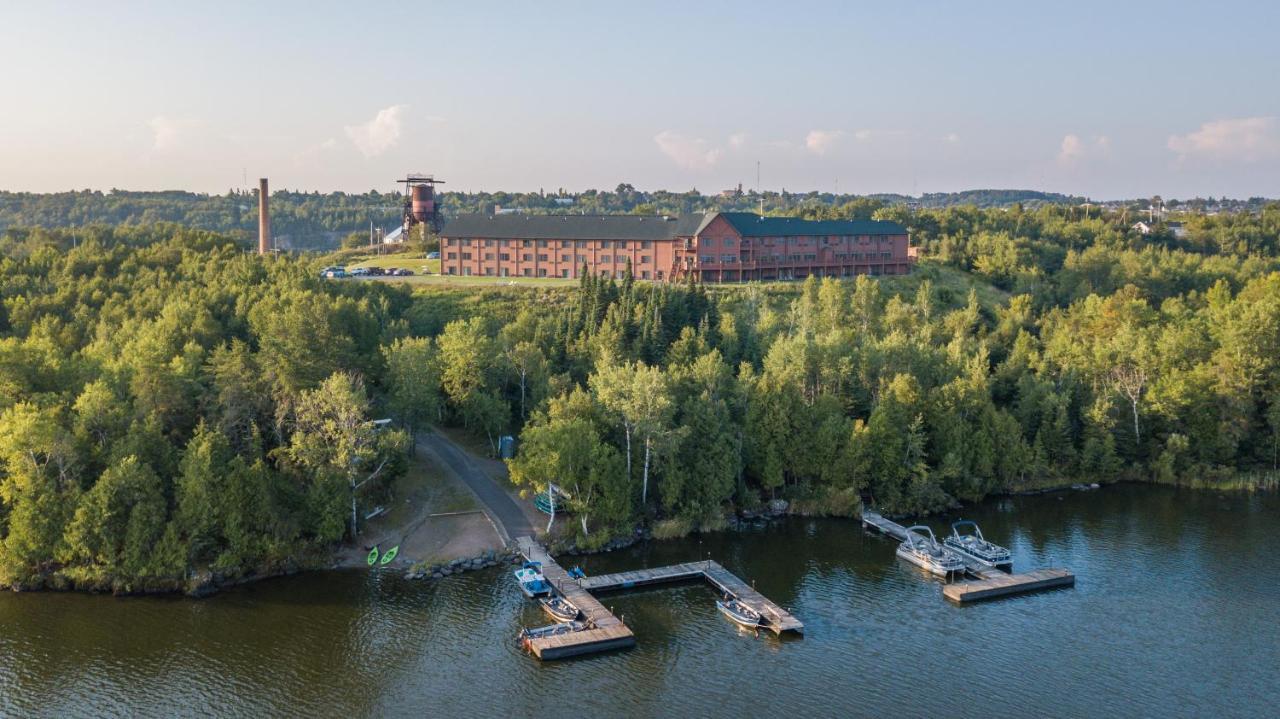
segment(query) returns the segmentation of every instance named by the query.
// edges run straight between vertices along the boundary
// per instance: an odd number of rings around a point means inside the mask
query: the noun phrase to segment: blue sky
[[[389,190],[406,171],[435,172],[453,189],[611,188],[621,181],[645,188],[720,190],[737,184],[754,187],[757,161],[765,189],[919,193],[988,187],[1045,189],[1105,198],[1144,196],[1280,196],[1280,2],[931,2],[437,3],[420,0],[408,3],[226,2],[4,3],[0,21],[0,189],[48,191],[77,188],[180,189],[220,192],[267,175],[275,188]]]

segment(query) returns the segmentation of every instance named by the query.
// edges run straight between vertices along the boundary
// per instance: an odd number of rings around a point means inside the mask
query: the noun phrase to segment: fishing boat
[[[516,637],[516,641],[527,650],[533,640],[548,637],[561,635],[584,630],[589,628],[587,623],[579,621],[569,621],[541,627],[529,628],[522,628]]]
[[[902,542],[897,551],[897,556],[920,567],[933,574],[944,577],[953,574],[963,572],[964,566],[962,560],[939,544],[930,528],[922,525],[915,525],[906,529],[906,541]]]
[[[370,551],[367,556],[367,564],[372,567],[378,560],[378,549],[375,545]]]
[[[551,587],[541,572],[540,562],[525,562],[521,569],[515,571],[514,576],[521,591],[531,599],[550,592]]]
[[[761,614],[736,599],[727,598],[723,601],[717,600],[716,605],[719,611],[736,623],[746,628],[755,629],[759,627],[761,620]]]
[[[398,553],[398,545],[386,551],[382,556],[380,562],[381,565],[386,565],[394,561]]]
[[[539,603],[544,611],[553,618],[565,622],[569,622],[577,619],[579,612],[578,608],[566,599],[559,596],[553,595],[539,599]]]
[[[944,546],[982,565],[997,568],[1011,568],[1012,560],[1010,551],[985,539],[978,525],[974,521],[962,520],[952,524],[952,534],[944,540]]]

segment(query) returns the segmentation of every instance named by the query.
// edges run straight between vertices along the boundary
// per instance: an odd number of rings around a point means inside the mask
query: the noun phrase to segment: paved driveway
[[[452,473],[472,490],[484,507],[486,513],[497,526],[507,544],[523,536],[537,536],[527,516],[510,496],[480,465],[479,460],[441,434],[433,432],[422,436],[418,439],[418,448],[428,453],[441,466]]]

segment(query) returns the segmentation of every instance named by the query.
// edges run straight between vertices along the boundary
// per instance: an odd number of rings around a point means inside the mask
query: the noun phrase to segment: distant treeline
[[[706,195],[699,192],[640,191],[625,183],[610,191],[504,193],[500,192],[443,192],[440,201],[445,215],[493,212],[496,207],[539,213],[562,212],[596,214],[677,214],[715,210],[757,211],[762,207],[767,214],[807,215],[830,214],[869,214],[880,207],[895,206],[930,209],[969,206],[978,208],[1080,204],[1084,198],[1025,190],[975,190],[953,193],[931,193],[918,198],[889,194],[863,196],[827,193],[747,192]],[[257,193],[233,190],[222,196],[183,192],[135,192],[115,190],[52,193],[48,194],[0,192],[0,230],[10,227],[72,228],[93,225],[148,225],[164,222],[236,235],[247,239],[257,231]],[[332,248],[342,234],[366,231],[371,223],[386,230],[400,222],[402,197],[395,193],[309,193],[278,190],[272,193],[272,222],[275,235],[287,237],[293,248]],[[1260,210],[1264,203],[1257,198],[1231,205],[1237,209]],[[1146,206],[1146,200],[1134,203],[1135,208]]]

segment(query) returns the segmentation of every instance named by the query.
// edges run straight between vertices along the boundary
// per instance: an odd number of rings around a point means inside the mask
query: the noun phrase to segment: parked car
[[[385,273],[383,268],[374,266],[376,267],[368,267],[370,277],[371,276],[383,276]]]
[[[397,276],[413,276],[415,273],[411,270],[406,268],[402,268],[397,271]]]
[[[437,251],[433,251],[426,254],[426,259],[435,260],[440,258],[440,253]]]
[[[370,269],[366,267],[358,267],[350,270],[348,274],[354,277],[361,277],[370,275]]]
[[[340,266],[332,266],[324,268],[321,272],[321,278],[342,278],[347,276],[347,274],[344,267]]]

